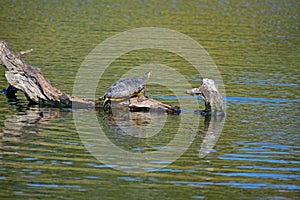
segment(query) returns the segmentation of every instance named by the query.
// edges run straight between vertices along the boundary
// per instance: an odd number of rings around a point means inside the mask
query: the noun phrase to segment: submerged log
[[[58,104],[70,107],[73,101],[74,102],[88,106],[93,106],[95,101],[81,99],[76,97],[73,97],[52,86],[48,80],[44,77],[40,69],[32,66],[26,63],[21,57],[22,55],[33,52],[32,50],[22,51],[18,53],[13,51],[8,45],[7,41],[0,41],[0,65],[3,65],[6,69],[5,75],[10,87],[13,87],[23,92],[30,102],[35,103]],[[8,90],[3,92],[9,92]]]

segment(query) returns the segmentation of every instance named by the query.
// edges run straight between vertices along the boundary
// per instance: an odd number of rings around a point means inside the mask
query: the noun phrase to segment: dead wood
[[[186,91],[187,94],[196,95],[200,95],[202,96],[205,103],[205,110],[202,112],[207,113],[214,113],[219,115],[223,115],[225,114],[223,106],[223,101],[222,96],[218,89],[218,87],[212,79],[204,78],[199,88],[194,88]]]
[[[154,109],[161,109],[165,111],[170,114],[178,114],[180,113],[180,109],[178,106],[168,105],[160,102],[154,99],[148,97],[142,96],[138,97],[136,97],[130,98],[129,108],[134,110],[135,109],[143,108]]]
[[[7,41],[0,41],[0,65],[3,65],[6,69],[5,75],[8,82],[10,86],[12,86],[18,90],[22,91],[26,96],[30,102],[37,103],[58,104],[70,107],[74,101],[75,102],[87,106],[93,106],[94,102],[90,100],[86,100],[74,97],[71,96],[52,86],[48,80],[44,77],[40,69],[32,66],[26,63],[21,57],[22,55],[27,54],[32,52],[34,50],[29,50],[18,52],[14,52],[8,45]]]
[[[90,108],[97,107],[95,108],[103,107],[103,102],[96,100],[97,101],[83,99],[71,96],[72,95],[67,94],[51,85],[49,81],[45,78],[40,69],[32,66],[26,63],[20,56],[33,52],[33,49],[19,52],[14,52],[8,45],[7,41],[0,41],[0,65],[3,65],[6,69],[5,75],[8,82],[10,86],[6,90],[2,90],[2,93],[5,93],[7,97],[15,97],[16,89],[23,92],[30,102],[47,104],[54,105],[59,105],[68,107],[72,107],[72,102],[76,108]],[[169,113],[179,113],[180,110],[179,107],[166,105],[156,100],[150,98],[144,97],[138,99],[135,97],[130,99],[129,108],[133,110],[138,110],[139,108],[152,109],[162,109]]]

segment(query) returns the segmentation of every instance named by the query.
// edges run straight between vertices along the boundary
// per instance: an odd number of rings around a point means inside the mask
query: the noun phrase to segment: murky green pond
[[[300,4],[298,0],[276,1],[155,1],[77,1],[44,0],[38,1],[4,1],[0,1],[0,39],[8,41],[15,51],[34,49],[34,53],[23,57],[29,64],[39,67],[53,85],[71,95],[78,70],[87,56],[98,44],[115,35],[134,28],[149,27],[165,28],[185,34],[203,46],[218,66],[226,91],[226,121],[216,119],[209,123],[201,116],[193,114],[193,106],[203,108],[202,99],[183,94],[177,95],[168,87],[155,82],[161,77],[158,72],[151,77],[147,88],[150,96],[168,104],[180,105],[184,111],[180,115],[170,116],[158,113],[133,113],[126,110],[116,110],[113,117],[89,110],[78,110],[51,108],[28,107],[25,97],[19,92],[17,102],[8,101],[3,94],[0,98],[0,199],[188,199],[300,199],[300,139],[299,135],[300,83],[300,41],[299,18]],[[185,58],[165,50],[147,48],[130,51],[114,60],[104,73],[95,90],[96,97],[101,96],[110,85],[135,67],[147,64],[161,64],[175,70],[193,87],[199,87],[202,77]],[[80,130],[74,120],[75,115],[87,116],[96,116],[100,132],[91,134]],[[183,133],[177,141],[181,144],[187,141],[188,148],[173,148],[170,144],[179,133]],[[7,87],[4,67],[0,67],[0,89]],[[172,151],[183,153],[175,159],[164,151]],[[167,155],[162,159],[154,161],[152,154]],[[177,88],[180,78],[174,80],[172,75],[170,81]],[[92,146],[101,145],[100,151],[94,152]],[[86,123],[90,122],[90,118],[84,118]],[[90,140],[84,141],[86,134]],[[144,160],[140,162],[138,155]],[[165,76],[160,79],[168,80]]]

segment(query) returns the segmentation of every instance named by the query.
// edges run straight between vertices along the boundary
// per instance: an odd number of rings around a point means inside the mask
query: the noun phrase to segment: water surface
[[[203,158],[199,158],[202,152],[200,148],[206,136],[204,118],[196,115],[190,123],[200,123],[193,142],[180,158],[170,164],[167,160],[159,162],[167,165],[163,168],[154,168],[158,163],[152,163],[155,172],[147,172],[150,168],[144,168],[145,173],[127,173],[113,168],[119,163],[115,162],[106,165],[93,157],[83,143],[76,129],[73,118],[73,111],[69,109],[28,107],[24,96],[18,92],[19,102],[10,102],[0,95],[0,199],[44,199],[48,198],[63,199],[269,199],[299,199],[300,184],[299,91],[300,36],[299,31],[299,2],[294,0],[267,2],[243,1],[133,1],[127,2],[119,1],[99,2],[88,1],[0,1],[0,38],[8,41],[15,51],[34,48],[34,53],[23,57],[30,64],[40,68],[53,85],[71,94],[77,71],[87,54],[101,42],[114,35],[133,28],[146,27],[160,27],[175,30],[190,36],[204,47],[218,66],[226,89],[227,115],[223,129],[214,148]],[[99,124],[106,129],[106,136],[116,145],[125,150],[132,152],[148,152],[162,150],[173,137],[182,116],[193,114],[193,110],[187,110],[179,116],[166,116],[146,113],[139,117],[126,111],[115,121],[109,119],[102,121],[103,116],[98,112]],[[107,87],[132,68],[147,63],[159,63],[170,66],[179,72],[195,87],[199,86],[202,78],[186,60],[172,53],[160,50],[146,49],[127,53],[111,64],[96,92],[96,96],[101,96]],[[177,97],[167,88],[150,82],[148,89],[150,95],[168,104],[178,104],[178,98],[185,98],[191,105],[199,101],[201,110],[204,106],[200,98],[190,97],[183,94]],[[140,127],[166,120],[165,125],[160,133],[148,139],[142,139],[121,133],[115,123],[123,123],[123,128]],[[0,80],[0,87],[4,89],[7,85],[2,66]]]

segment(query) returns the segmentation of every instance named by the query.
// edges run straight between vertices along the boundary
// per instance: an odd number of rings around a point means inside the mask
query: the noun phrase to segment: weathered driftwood
[[[40,69],[32,66],[26,63],[21,57],[22,55],[30,53],[34,50],[26,50],[28,51],[15,52],[9,47],[7,41],[0,41],[0,65],[3,65],[6,69],[5,75],[9,84],[8,88],[1,91],[9,98],[15,98],[15,93],[18,89],[23,92],[30,102],[64,106],[71,107],[73,102],[76,104],[76,108],[85,108],[102,107],[103,102],[96,100],[97,101],[91,100],[83,99],[71,96],[52,86],[49,81],[45,79]],[[129,107],[131,110],[152,109],[156,108],[165,110],[169,113],[179,113],[180,110],[179,107],[166,105],[156,100],[149,98],[144,97],[139,99],[134,98],[130,99]]]
[[[194,88],[186,91],[187,94],[196,95],[202,95],[203,98],[205,103],[205,108],[204,112],[207,113],[224,114],[222,95],[220,93],[217,86],[213,80],[212,79],[204,78],[199,88]]]
[[[94,101],[86,100],[71,96],[52,86],[49,81],[45,79],[40,69],[32,66],[23,61],[21,57],[23,55],[32,52],[32,50],[24,51],[18,52],[20,53],[13,52],[6,41],[0,41],[0,65],[6,66],[6,71],[5,75],[10,86],[12,86],[17,89],[23,92],[26,96],[30,102],[39,103],[54,104],[58,104],[66,106],[71,106],[72,102],[76,102],[88,106],[94,106]]]

